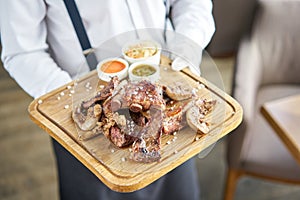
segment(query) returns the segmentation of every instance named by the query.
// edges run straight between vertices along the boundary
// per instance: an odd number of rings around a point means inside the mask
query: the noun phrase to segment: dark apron
[[[194,159],[191,159],[143,189],[129,193],[121,193],[113,191],[106,186],[91,172],[81,163],[58,143],[52,139],[57,163],[59,182],[59,195],[61,200],[195,200],[200,198],[200,191],[197,171]]]

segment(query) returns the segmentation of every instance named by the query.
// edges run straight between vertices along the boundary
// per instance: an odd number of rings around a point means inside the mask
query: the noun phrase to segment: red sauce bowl
[[[117,76],[120,80],[126,78],[128,74],[128,69],[129,65],[127,61],[121,58],[108,58],[98,63],[97,68],[98,77],[102,80],[106,82],[108,82],[110,81],[112,77]]]

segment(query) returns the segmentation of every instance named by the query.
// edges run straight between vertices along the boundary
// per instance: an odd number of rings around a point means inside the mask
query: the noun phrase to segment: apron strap
[[[70,17],[77,36],[79,40],[83,53],[85,56],[90,69],[91,70],[95,69],[98,62],[95,55],[94,50],[91,46],[90,42],[83,24],[82,19],[79,12],[76,4],[74,0],[63,0],[64,2]]]

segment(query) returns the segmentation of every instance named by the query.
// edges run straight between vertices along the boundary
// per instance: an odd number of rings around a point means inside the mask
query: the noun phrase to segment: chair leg
[[[237,170],[231,169],[229,168],[228,170],[226,184],[224,198],[224,200],[233,200],[233,199],[235,192],[237,181],[239,177],[241,174],[241,172]]]

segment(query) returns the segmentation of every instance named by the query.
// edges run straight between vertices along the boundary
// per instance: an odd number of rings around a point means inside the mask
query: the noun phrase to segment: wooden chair
[[[227,137],[227,157],[228,171],[224,199],[229,200],[233,199],[238,179],[242,176],[247,175],[254,176],[266,179],[295,183],[300,183],[300,166],[296,161],[270,126],[261,115],[259,109],[264,102],[283,97],[293,94],[300,93],[300,28],[299,24],[300,16],[300,2],[296,1],[278,0],[274,1],[266,0],[260,0],[259,4],[253,25],[251,34],[242,40],[237,55],[233,89],[233,95],[243,107],[244,111],[244,116],[243,121],[239,127]]]

